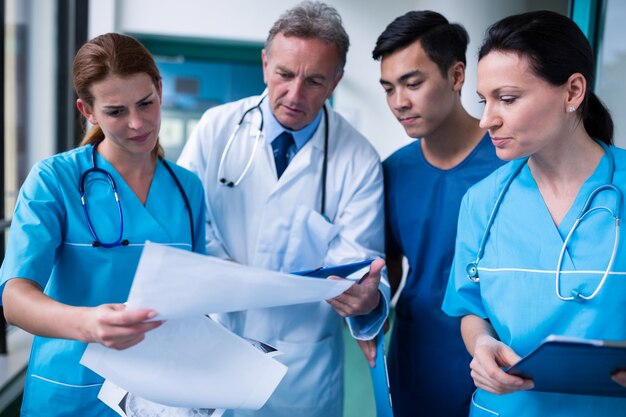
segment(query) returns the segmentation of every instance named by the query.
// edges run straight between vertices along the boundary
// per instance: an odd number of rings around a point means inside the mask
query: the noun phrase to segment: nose
[[[486,102],[483,112],[482,116],[480,120],[479,125],[482,129],[492,131],[502,125],[502,120],[493,107],[493,106]]]
[[[303,80],[299,79],[300,78],[294,77],[289,86],[288,95],[289,100],[293,103],[297,103],[301,101],[301,98],[303,94],[304,84]]]
[[[403,88],[397,88],[391,98],[391,106],[396,110],[400,112],[407,110],[411,107],[411,102]]]
[[[130,129],[136,130],[140,130],[143,125],[143,119],[140,113],[141,112],[139,112],[135,110],[131,110],[129,113],[128,121],[128,125]]]

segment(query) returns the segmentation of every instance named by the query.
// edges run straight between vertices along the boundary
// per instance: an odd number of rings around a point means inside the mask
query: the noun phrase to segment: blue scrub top
[[[83,212],[78,186],[82,173],[92,167],[92,146],[88,145],[43,160],[34,166],[20,190],[12,222],[7,249],[0,273],[0,292],[8,280],[17,277],[33,280],[41,286],[46,294],[60,302],[75,306],[96,306],[106,303],[122,303],[126,301],[145,240],[190,250],[192,246],[188,213],[178,188],[162,162],[158,162],[146,203],[142,204],[114,167],[98,154],[97,165],[110,173],[117,185],[124,218],[124,238],[129,240],[130,245],[109,249],[92,246],[92,238]],[[87,344],[71,340],[35,337],[28,368],[21,416],[84,416],[88,415],[111,416],[118,415],[96,398],[102,383],[101,377],[78,363]],[[101,174],[90,174],[86,182],[87,202],[92,223],[101,241],[110,242],[116,239],[120,229],[117,208],[110,183]],[[193,247],[200,252],[205,251],[205,205],[202,185],[195,175],[173,163],[169,163],[188,197],[194,220],[195,241]]]
[[[626,246],[621,243],[610,275],[598,296],[590,301],[561,301],[555,293],[555,276],[558,259],[564,241],[591,192],[609,180],[608,157],[604,156],[593,174],[582,186],[572,206],[558,227],[553,222],[528,166],[524,167],[509,188],[496,215],[479,269],[480,284],[473,283],[466,276],[466,265],[476,258],[481,238],[497,197],[504,184],[520,161],[511,162],[469,190],[462,201],[454,262],[443,306],[446,313],[456,317],[472,314],[489,319],[502,342],[508,345],[520,356],[525,356],[551,334],[592,339],[626,340],[626,321],[623,316],[626,303]],[[615,398],[557,394],[528,391],[498,396],[479,389],[473,398],[471,415],[520,415],[522,409],[524,416],[610,416],[625,415],[626,398]],[[564,258],[561,285],[562,294],[569,295],[574,288],[587,295],[595,290],[606,269],[614,245],[615,225],[613,218],[604,211],[598,211],[586,218],[572,236]],[[626,194],[626,151],[612,147],[615,159],[615,171],[613,184]],[[594,200],[592,207],[603,206],[616,209],[616,194],[603,190]],[[619,242],[624,242],[626,233],[622,228]]]
[[[422,153],[420,141],[416,141],[396,152],[384,162],[386,217],[387,225],[386,254],[406,255],[409,265],[407,280],[396,307],[396,316],[389,355],[391,389],[395,416],[414,416],[417,410],[428,416],[464,417],[468,415],[470,397],[474,387],[468,371],[470,357],[461,339],[459,319],[447,316],[440,310],[453,257],[457,218],[461,199],[469,187],[485,177],[504,163],[497,158],[489,136],[485,134],[477,146],[460,164],[449,170],[442,170],[429,164]]]

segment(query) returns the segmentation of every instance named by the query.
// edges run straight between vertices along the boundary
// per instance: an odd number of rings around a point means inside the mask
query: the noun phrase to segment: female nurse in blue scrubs
[[[161,82],[158,69],[150,53],[133,38],[117,34],[106,34],[93,39],[81,48],[74,59],[73,81],[78,97],[77,108],[94,127],[87,134],[81,147],[41,161],[32,170],[21,188],[12,222],[7,252],[1,271],[2,298],[6,320],[36,335],[28,368],[21,416],[112,416],[117,415],[96,398],[103,379],[78,363],[88,342],[96,342],[115,349],[124,349],[139,343],[147,332],[159,326],[160,322],[145,322],[157,313],[150,310],[126,311],[124,305],[144,243],[148,240],[186,250],[204,251],[204,198],[201,183],[193,174],[163,159],[158,140],[160,124]]]
[[[574,395],[529,391],[534,382],[506,374],[503,370],[526,355],[551,334],[589,339],[626,340],[626,245],[626,234],[615,226],[626,188],[626,151],[611,146],[613,126],[610,115],[591,90],[594,83],[594,63],[590,46],[583,34],[571,20],[553,12],[533,12],[506,18],[490,27],[479,54],[477,93],[485,104],[480,126],[489,131],[498,156],[510,162],[470,189],[464,197],[459,217],[455,258],[443,307],[450,316],[462,316],[461,330],[464,341],[472,357],[471,374],[478,389],[472,399],[471,416],[617,416],[626,413],[626,398]],[[624,371],[613,374],[614,382],[624,385]],[[576,220],[584,212],[588,213],[570,235]],[[620,245],[615,246],[616,233],[620,234]]]

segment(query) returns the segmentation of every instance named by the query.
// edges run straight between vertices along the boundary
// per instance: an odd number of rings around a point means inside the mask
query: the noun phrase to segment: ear
[[[95,117],[93,110],[89,104],[88,104],[83,100],[79,98],[78,100],[77,98],[76,104],[77,108],[84,117],[93,125],[97,125],[98,123]]]
[[[331,97],[335,89],[342,78],[344,73],[343,69],[341,70],[340,70],[333,81],[333,83],[330,89],[327,94],[326,99],[327,101]]]
[[[449,68],[448,73],[449,78],[452,84],[452,89],[456,92],[460,92],[464,84],[465,78],[465,64],[459,61],[457,61]]]
[[[265,48],[263,49],[262,50],[262,56],[263,74],[264,82],[267,86],[268,80],[268,63],[269,55]]]
[[[573,73],[568,79],[565,85],[566,93],[565,112],[571,112],[570,108],[576,110],[580,107],[585,97],[586,91],[587,86],[585,77],[580,73]]]

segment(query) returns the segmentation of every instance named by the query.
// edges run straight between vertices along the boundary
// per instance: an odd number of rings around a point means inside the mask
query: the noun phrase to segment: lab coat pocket
[[[339,233],[340,227],[331,223],[319,213],[308,207],[301,205],[295,211],[287,243],[283,264],[286,271],[292,271],[312,269],[322,266],[331,242]]]
[[[317,342],[307,343],[296,343],[277,340],[277,349],[284,353],[276,358],[288,366],[288,370],[285,377],[272,397],[273,403],[279,407],[303,408],[323,407],[329,400],[331,389],[337,390],[337,378],[341,375],[338,359],[343,352],[335,352],[335,338],[331,336]]]

